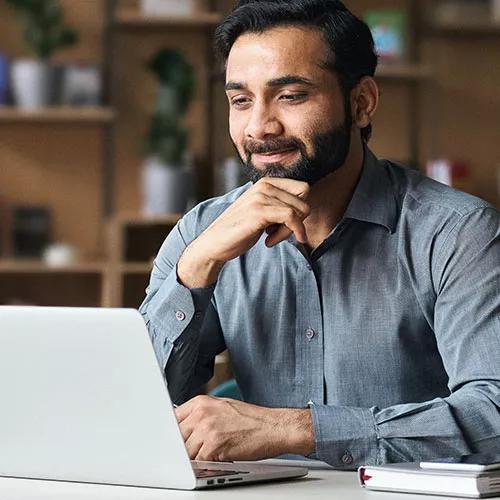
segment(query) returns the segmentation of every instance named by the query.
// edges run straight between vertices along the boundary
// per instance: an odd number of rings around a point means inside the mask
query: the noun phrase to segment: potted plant
[[[146,159],[143,166],[143,196],[145,213],[152,215],[167,213],[181,213],[185,211],[189,199],[191,180],[190,155],[187,150],[188,140],[188,132],[182,122],[193,94],[194,86],[193,70],[181,54],[172,49],[162,49],[149,61],[148,67],[158,79],[158,86],[155,111],[152,115],[145,143]]]
[[[55,71],[49,61],[54,52],[61,48],[70,46],[76,43],[77,36],[75,31],[65,26],[63,22],[63,13],[58,0],[6,0],[7,4],[15,9],[24,22],[24,38],[37,59],[24,59],[15,61],[12,66],[12,88],[16,104],[23,108],[34,108],[46,106],[50,103],[51,93]]]

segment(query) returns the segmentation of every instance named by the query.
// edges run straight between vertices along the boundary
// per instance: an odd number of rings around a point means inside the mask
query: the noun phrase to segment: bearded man
[[[174,402],[178,404],[177,417],[191,458],[203,460],[249,460],[291,454],[317,458],[341,469],[360,465],[425,459],[499,449],[500,427],[500,218],[497,210],[480,199],[461,193],[388,161],[377,159],[367,146],[380,94],[373,76],[378,62],[369,28],[337,0],[242,0],[216,30],[216,48],[225,66],[230,136],[251,182],[223,196],[201,203],[181,219],[158,252],[142,311]],[[212,376],[215,356],[228,348],[243,401],[194,395]]]

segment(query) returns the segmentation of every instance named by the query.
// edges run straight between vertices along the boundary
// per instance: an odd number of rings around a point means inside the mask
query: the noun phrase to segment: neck
[[[304,222],[308,239],[306,247],[311,250],[319,246],[342,218],[351,199],[362,169],[364,154],[363,144],[358,135],[351,138],[351,147],[345,162],[341,167],[312,186],[308,199],[311,209],[311,213]]]

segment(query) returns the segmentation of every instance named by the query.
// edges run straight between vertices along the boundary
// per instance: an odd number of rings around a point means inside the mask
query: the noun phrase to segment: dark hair
[[[367,25],[348,10],[340,0],[240,0],[233,10],[217,28],[215,34],[215,50],[220,62],[225,66],[232,46],[238,37],[247,32],[260,33],[277,26],[289,25],[287,26],[311,27],[320,31],[329,50],[324,66],[334,72],[339,79],[345,100],[349,101],[350,92],[363,76],[373,76],[377,65],[377,57],[371,32]],[[371,135],[371,124],[361,130],[361,136],[367,142]]]

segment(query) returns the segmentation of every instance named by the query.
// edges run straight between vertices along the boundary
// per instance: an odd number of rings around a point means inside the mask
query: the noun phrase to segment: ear
[[[372,77],[364,76],[351,92],[351,105],[353,120],[354,124],[360,129],[368,126],[371,122],[378,106],[379,98],[379,89],[375,81]]]

